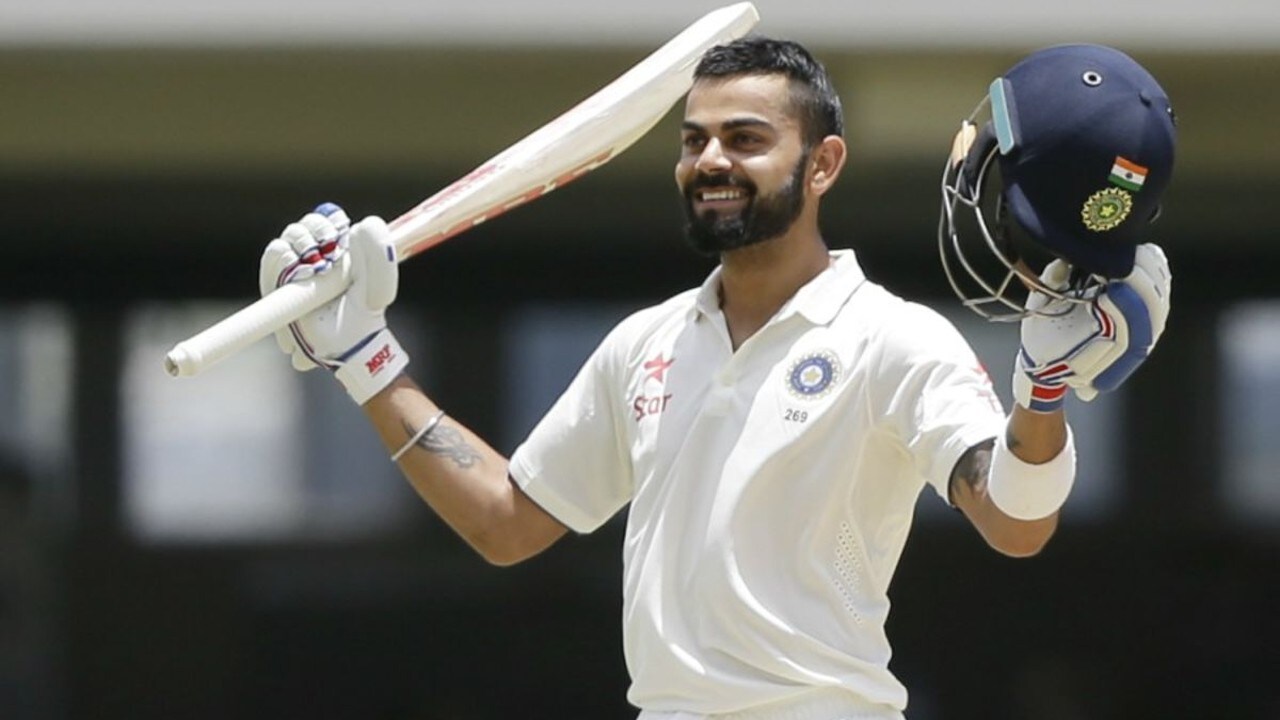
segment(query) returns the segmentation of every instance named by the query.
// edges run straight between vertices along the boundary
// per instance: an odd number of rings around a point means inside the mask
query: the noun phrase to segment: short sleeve
[[[906,450],[916,471],[946,500],[951,472],[966,450],[1003,432],[1007,418],[984,367],[970,346],[951,323],[930,309],[911,303],[904,303],[900,321],[886,326],[887,337],[882,358],[880,392],[886,421]]]
[[[511,457],[509,471],[513,480],[534,502],[574,531],[584,533],[594,531],[630,501],[633,486],[628,446],[620,419],[618,368],[617,356],[625,342],[621,331],[616,328],[587,361],[569,386]]]

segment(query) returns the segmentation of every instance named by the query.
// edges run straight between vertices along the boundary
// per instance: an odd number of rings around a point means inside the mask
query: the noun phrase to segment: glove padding
[[[339,273],[351,281],[346,293],[275,333],[280,349],[291,356],[294,368],[303,372],[320,366],[332,370],[358,404],[362,404],[388,384],[408,365],[408,357],[386,326],[385,309],[394,301],[398,287],[397,255],[385,223],[379,217],[367,217],[351,229],[349,218],[341,208],[328,202],[285,228],[280,237],[268,243],[260,262],[259,285],[263,296],[286,283],[303,281],[322,274]]]
[[[1012,380],[1015,400],[1022,406],[1037,412],[1053,412],[1061,407],[1068,387],[1084,402],[1120,386],[1149,355],[1164,330],[1170,308],[1171,276],[1165,254],[1156,244],[1143,244],[1137,248],[1134,269],[1126,278],[1110,281],[1087,303],[1071,303],[1034,291],[1026,306],[1035,312],[1021,322],[1021,343]],[[1042,272],[1041,279],[1048,287],[1065,288],[1071,268],[1063,260],[1055,260]]]

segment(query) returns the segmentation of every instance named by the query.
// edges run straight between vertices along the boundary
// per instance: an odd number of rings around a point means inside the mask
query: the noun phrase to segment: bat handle
[[[192,376],[237,352],[342,295],[350,284],[349,273],[331,271],[304,281],[292,283],[281,287],[199,333],[175,345],[167,354],[164,361],[165,370],[173,377]],[[345,264],[340,264],[333,269],[346,268]]]

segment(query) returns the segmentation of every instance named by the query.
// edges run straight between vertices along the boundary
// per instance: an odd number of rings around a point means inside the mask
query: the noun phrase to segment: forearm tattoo
[[[984,493],[989,474],[994,440],[989,440],[968,449],[957,463],[953,471],[949,484],[949,499],[954,506],[957,489],[957,482],[963,483],[971,495],[978,495]]]
[[[469,468],[475,465],[480,459],[480,454],[465,441],[461,432],[455,428],[447,426],[442,423],[415,442],[417,446],[429,452],[451,460],[460,468]],[[406,422],[401,422],[408,436],[412,437],[418,431]]]

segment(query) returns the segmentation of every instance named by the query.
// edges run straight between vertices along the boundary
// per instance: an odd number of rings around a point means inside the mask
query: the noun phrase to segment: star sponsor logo
[[[666,360],[663,353],[659,353],[656,357],[645,362],[642,367],[646,372],[645,380],[652,379],[656,380],[660,383],[665,383],[665,373],[674,363],[675,358],[667,359]]]
[[[785,379],[789,392],[800,399],[813,400],[827,396],[838,384],[842,375],[842,368],[837,355],[832,350],[821,350],[808,353],[798,359],[790,366]]]
[[[639,422],[647,417],[658,415],[665,411],[672,398],[672,394],[668,394],[651,396],[639,395],[632,401],[631,407],[634,421]]]
[[[641,381],[641,389],[630,402],[633,418],[638,423],[646,418],[662,414],[667,408],[673,397],[672,393],[664,393],[661,389],[645,391],[643,387],[653,380],[665,387],[666,373],[676,361],[674,357],[668,358],[662,351],[642,364],[644,375]]]

